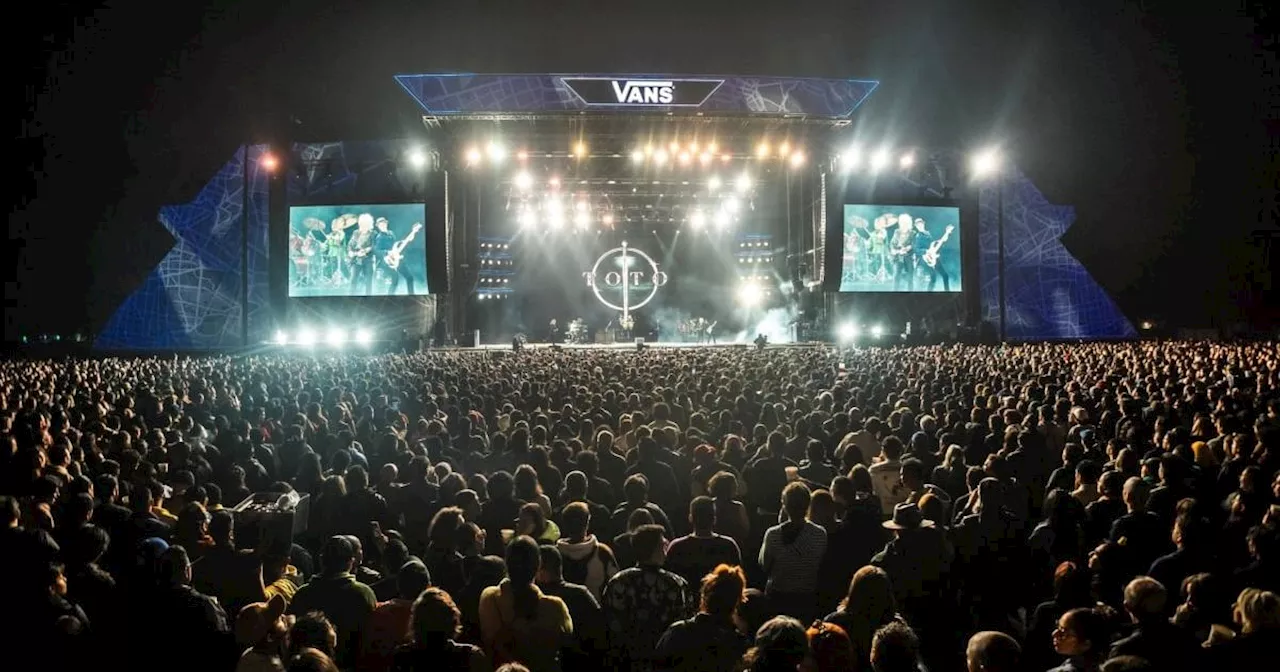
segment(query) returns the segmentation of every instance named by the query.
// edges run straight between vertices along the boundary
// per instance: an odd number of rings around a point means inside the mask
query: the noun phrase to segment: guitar
[[[383,260],[387,267],[393,270],[397,269],[403,258],[403,249],[416,235],[422,228],[422,223],[415,223],[410,233],[403,239],[393,244],[392,248],[388,251]]]
[[[922,259],[927,266],[931,268],[935,267],[938,261],[939,253],[940,248],[947,240],[955,228],[954,226],[947,226],[942,236],[938,239],[932,242],[922,257]]]
[[[713,321],[706,329],[706,333],[709,335],[713,332],[719,321]]]

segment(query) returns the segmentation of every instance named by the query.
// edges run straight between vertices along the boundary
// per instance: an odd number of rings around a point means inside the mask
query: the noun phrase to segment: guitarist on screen
[[[413,296],[415,288],[415,280],[403,263],[404,259],[404,249],[415,237],[422,228],[422,223],[415,223],[410,232],[406,237],[391,244],[389,248],[380,257],[381,262],[392,275],[388,295],[395,295],[401,279],[405,281],[407,293]],[[386,228],[386,220],[382,219],[380,223],[388,240],[393,240],[392,235]]]
[[[916,244],[917,232],[912,225],[912,217],[908,214],[901,214],[897,221],[897,227],[892,235],[889,245],[889,257],[894,268],[893,281],[894,291],[914,291],[914,277],[916,266]]]
[[[947,226],[941,238],[933,239],[924,229],[924,223],[923,219],[916,219],[917,232],[923,234],[923,238],[929,241],[921,255],[921,260],[928,270],[930,277],[928,289],[933,292],[937,282],[941,278],[943,286],[943,291],[950,292],[950,277],[940,259],[942,247],[947,241],[954,230],[954,226]]]
[[[374,219],[371,214],[365,213],[358,216],[356,232],[352,233],[347,243],[347,258],[351,273],[349,295],[369,295],[372,291],[374,264],[374,257],[373,253],[376,240],[376,233],[374,229]]]

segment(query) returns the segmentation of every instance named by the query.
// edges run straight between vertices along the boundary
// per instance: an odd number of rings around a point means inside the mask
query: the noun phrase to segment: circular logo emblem
[[[658,288],[666,284],[668,278],[655,260],[643,251],[631,248],[625,242],[620,246],[604,252],[596,261],[591,270],[583,273],[584,278],[598,300],[603,304],[626,315],[650,302],[656,294]]]

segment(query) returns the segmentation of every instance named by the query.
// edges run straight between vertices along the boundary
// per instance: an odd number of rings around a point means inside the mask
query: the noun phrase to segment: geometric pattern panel
[[[1107,293],[1059,240],[1075,220],[1074,207],[1051,204],[1025,175],[1014,169],[1002,176],[1004,207],[1007,337],[1012,340],[1104,339],[1128,338],[1138,335],[1133,325]],[[999,220],[997,183],[992,182],[981,188],[979,196],[980,217],[979,230],[981,301],[984,321],[999,325]]]
[[[120,305],[94,341],[96,348],[142,350],[217,349],[242,345],[242,321],[244,317],[242,252],[249,243],[249,304],[258,314],[250,313],[251,322],[267,307],[267,172],[258,168],[258,160],[266,151],[265,146],[241,147],[188,204],[161,206],[157,219],[173,237],[174,244],[141,285]],[[245,164],[251,166],[249,177],[249,211],[245,211]],[[248,217],[249,241],[242,234],[243,217]],[[244,161],[247,149],[251,161]]]
[[[414,150],[413,144],[402,140],[376,140],[370,141],[294,143],[288,165],[287,199],[290,205],[323,203],[334,204],[370,199],[375,202],[406,201],[422,201],[425,186],[423,170],[409,167],[408,158]]]
[[[439,74],[397,75],[396,80],[421,106],[426,113],[439,116],[481,114],[556,112],[572,112],[590,109],[666,111],[676,109],[695,109],[699,112],[744,113],[763,115],[799,115],[833,118],[848,118],[877,86],[879,82],[868,80],[651,74],[490,74],[447,73]],[[605,79],[621,88],[629,80],[673,82],[678,88],[682,81],[701,84],[708,81],[722,82],[700,104],[675,106],[655,104],[621,106],[603,103],[593,97],[589,103],[566,82],[571,80]]]

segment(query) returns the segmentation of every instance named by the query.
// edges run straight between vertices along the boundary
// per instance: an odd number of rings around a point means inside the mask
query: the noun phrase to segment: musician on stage
[[[904,213],[899,216],[896,229],[890,241],[889,252],[894,265],[894,291],[912,291],[914,287],[916,263],[916,254],[915,241],[917,234],[910,215]]]
[[[422,228],[420,223],[415,223],[409,233],[402,239],[397,239],[395,235],[389,228],[389,224],[386,218],[379,218],[377,222],[378,238],[375,246],[378,266],[390,280],[388,295],[396,295],[401,279],[405,281],[407,294],[413,295],[415,290],[415,280],[408,270],[403,262],[403,250]]]
[[[950,291],[950,278],[944,266],[942,259],[942,248],[954,228],[950,226],[940,238],[936,238],[927,231],[925,221],[917,217],[915,224],[917,235],[915,246],[921,263],[927,271],[929,276],[928,291],[934,291],[937,281],[941,278],[944,291]]]
[[[368,212],[358,216],[356,231],[349,238],[347,245],[347,255],[349,264],[352,269],[350,283],[350,294],[371,295],[374,271],[374,257],[373,253],[376,240],[376,233],[374,227],[374,218]]]

